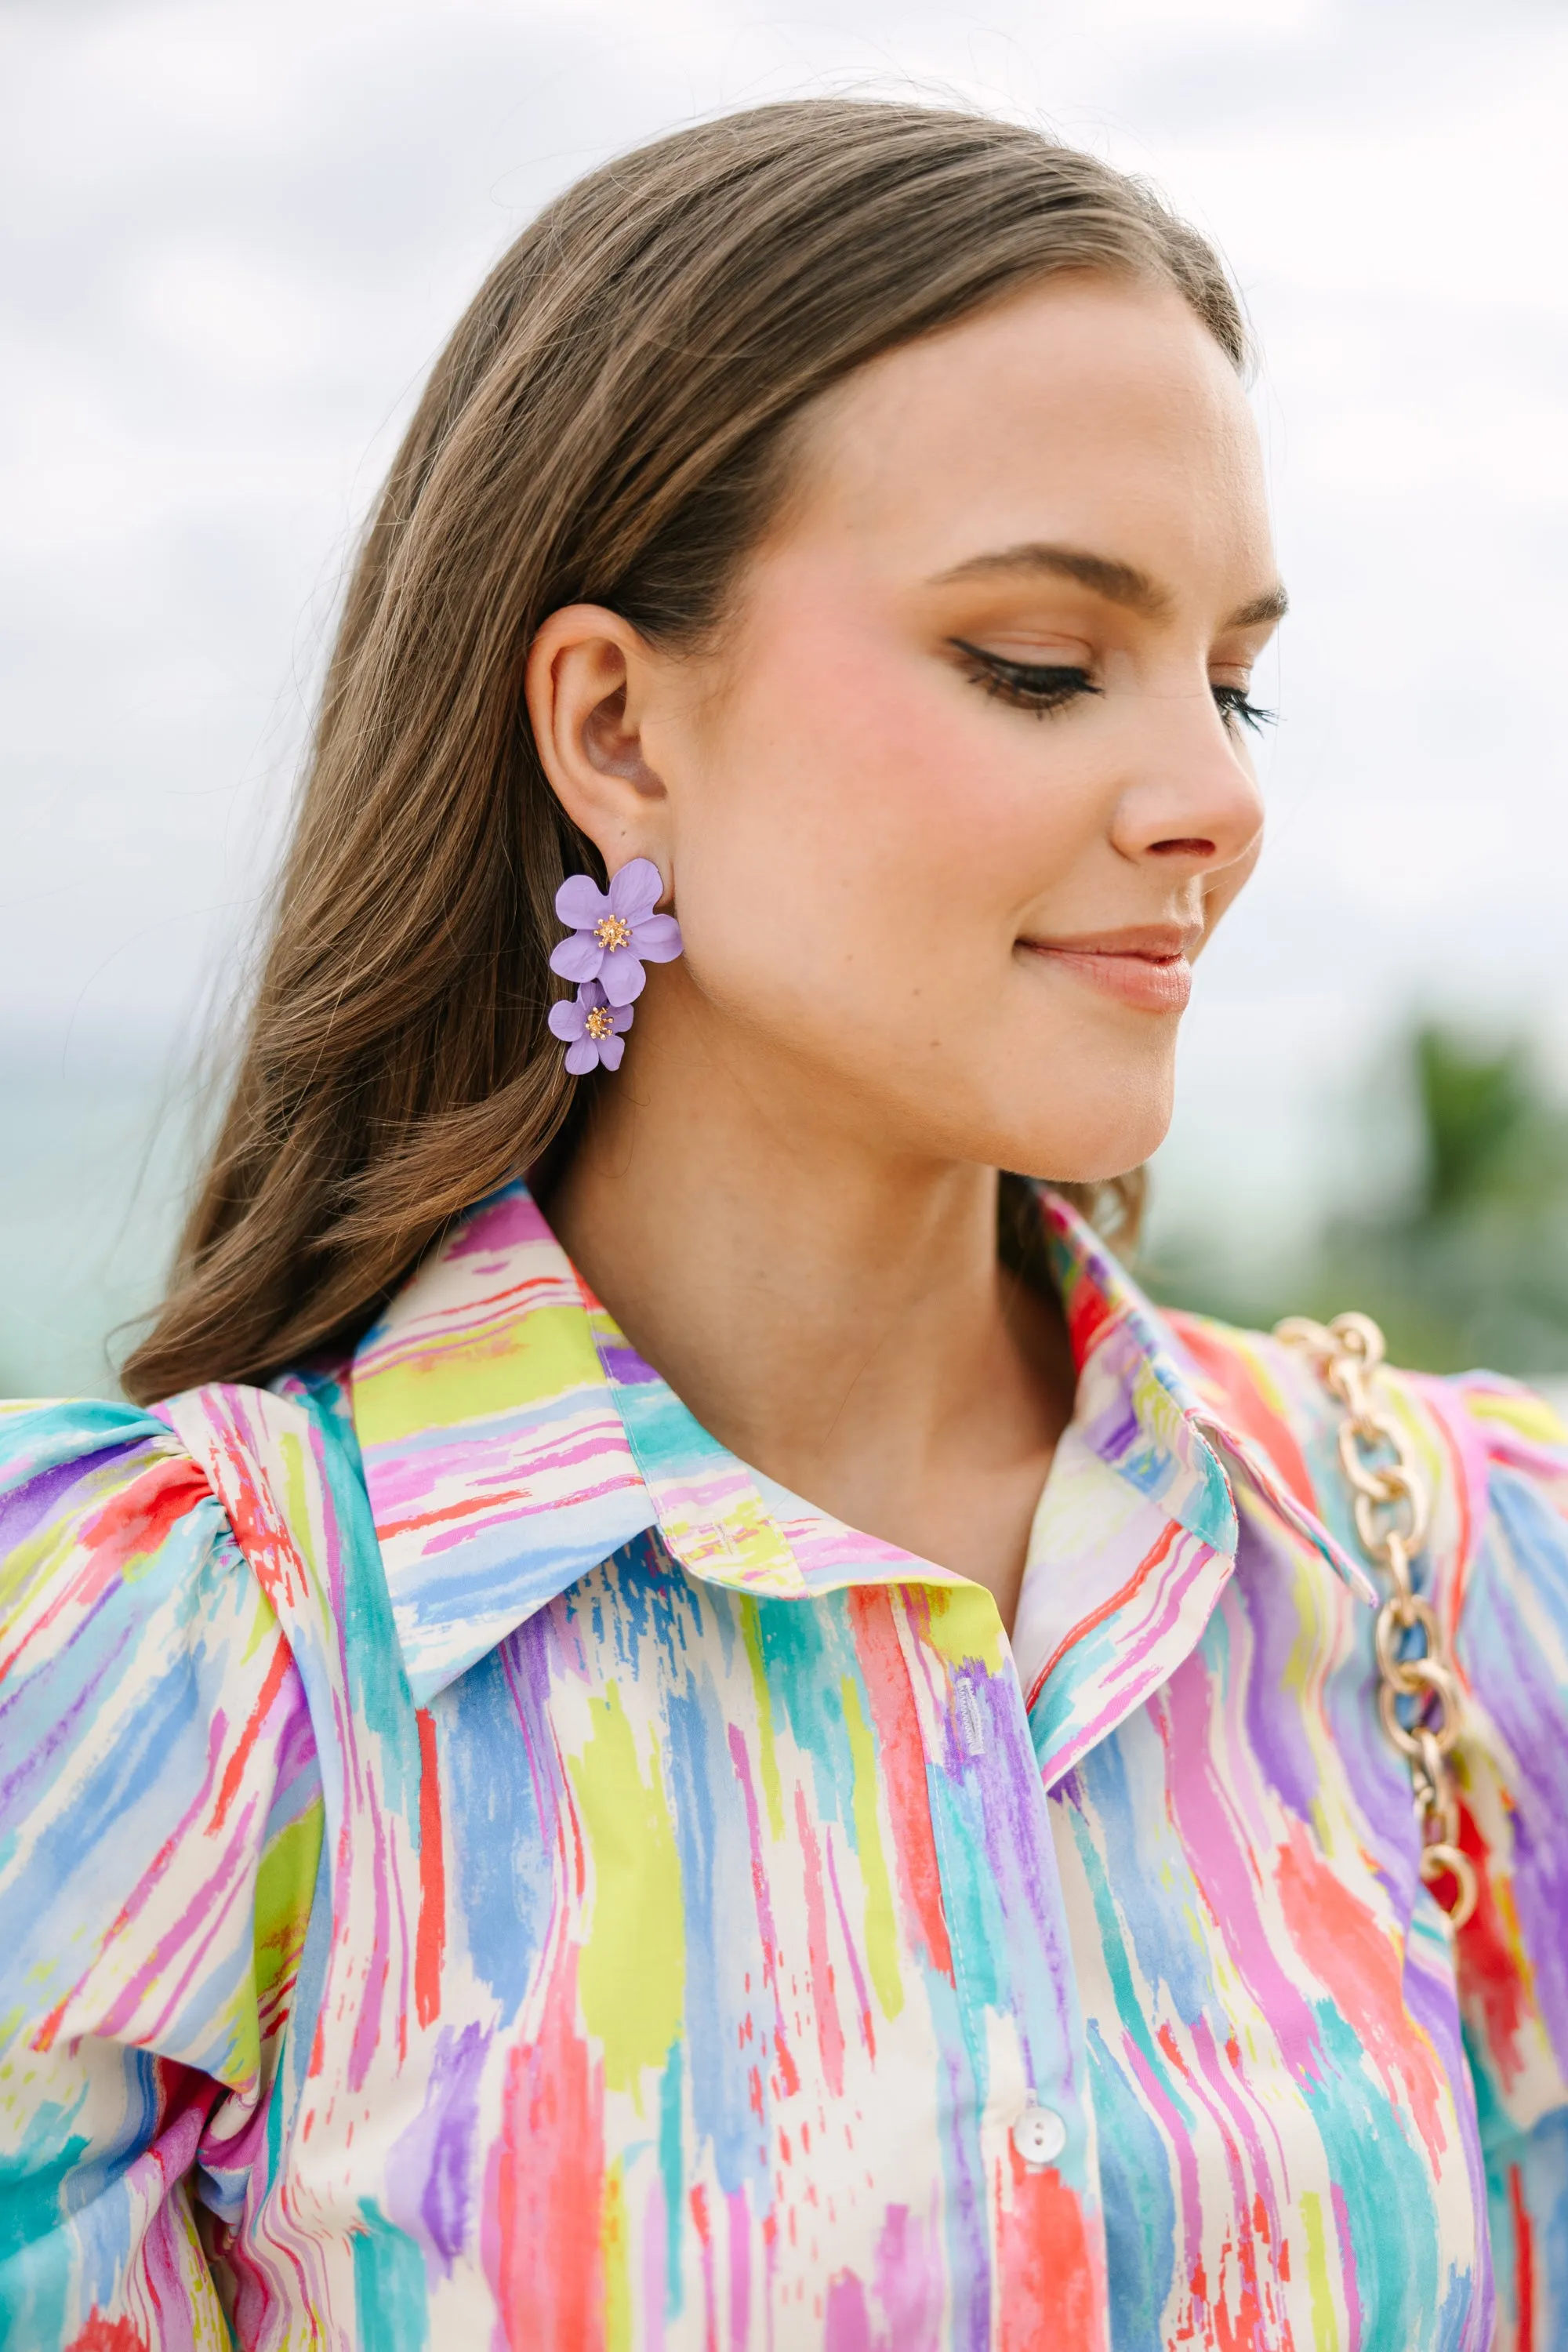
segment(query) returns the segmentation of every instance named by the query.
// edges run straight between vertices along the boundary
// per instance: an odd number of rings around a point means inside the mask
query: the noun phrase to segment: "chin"
[[[1121,1175],[1147,1161],[1163,1140],[1170,1124],[1171,1102],[1168,1088],[1160,1102],[1140,1105],[1138,1116],[1129,1116],[1130,1106],[1122,1099],[1111,1113],[1108,1105],[1086,1106],[1083,1118],[1076,1120],[1057,1103],[1047,1129],[1033,1127],[1012,1139],[1010,1150],[996,1156],[994,1164],[1048,1183],[1095,1183]]]

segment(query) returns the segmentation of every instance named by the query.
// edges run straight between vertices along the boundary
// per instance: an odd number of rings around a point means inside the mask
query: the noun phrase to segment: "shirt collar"
[[[963,1581],[953,1574],[817,1512],[786,1518],[768,1505],[752,1473],[707,1432],[632,1349],[579,1277],[524,1185],[516,1182],[479,1204],[416,1273],[354,1353],[352,1407],[405,1669],[416,1701],[422,1706],[559,1593],[639,1535],[656,1528],[676,1562],[706,1580],[771,1597],[809,1597],[851,1584]],[[1075,1428],[1100,1461],[1207,1547],[1234,1554],[1237,1519],[1221,1451],[1258,1474],[1243,1442],[1220,1426],[1188,1383],[1158,1318],[1087,1226],[1058,1195],[1041,1196],[1080,1381]],[[1310,1516],[1290,1502],[1287,1510],[1343,1573],[1358,1575]]]
[[[1375,1604],[1380,1596],[1364,1569],[1343,1550],[1310,1507],[1305,1474],[1291,1477],[1289,1465],[1300,1461],[1288,1425],[1277,1423],[1265,1439],[1246,1430],[1237,1391],[1214,1378],[1197,1380],[1191,1352],[1093,1231],[1059,1195],[1039,1187],[1040,1206],[1051,1235],[1053,1268],[1079,1375],[1073,1423],[1090,1450],[1197,1538],[1234,1555],[1237,1526],[1230,1465],[1294,1531],[1307,1539],[1365,1603]],[[1283,1473],[1271,1450],[1282,1441],[1289,1459]]]
[[[1199,1643],[1237,1561],[1239,1506],[1285,1526],[1319,1553],[1364,1601],[1375,1597],[1364,1572],[1340,1549],[1312,1510],[1289,1423],[1260,1412],[1250,1373],[1215,1328],[1207,1365],[1194,1359],[1094,1235],[1057,1198],[1042,1202],[1079,1374],[1073,1420],[1059,1442],[1035,1520],[1012,1643],[1042,1772],[1048,1788],[1174,1673]]]

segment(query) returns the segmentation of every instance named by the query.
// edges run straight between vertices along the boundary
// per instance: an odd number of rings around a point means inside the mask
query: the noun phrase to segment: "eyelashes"
[[[989,652],[955,637],[949,642],[965,657],[967,677],[992,698],[1041,714],[1062,708],[1081,696],[1103,693],[1082,667],[1028,665]]]
[[[965,675],[990,697],[1040,716],[1060,709],[1083,696],[1100,696],[1104,691],[1081,667],[1024,664],[984,650],[965,640],[954,638],[948,642],[965,657]],[[1217,684],[1211,687],[1215,702],[1226,724],[1237,724],[1257,731],[1276,721],[1276,714],[1253,703],[1243,688]]]
[[[1277,713],[1252,703],[1243,688],[1215,684],[1211,689],[1216,705],[1227,721],[1234,719],[1255,732],[1277,723]]]

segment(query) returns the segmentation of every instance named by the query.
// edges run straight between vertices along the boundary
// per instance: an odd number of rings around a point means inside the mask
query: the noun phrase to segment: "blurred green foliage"
[[[1528,1379],[1568,1376],[1568,1109],[1552,1098],[1530,1041],[1522,1036],[1484,1046],[1434,1021],[1411,1029],[1384,1076],[1384,1098],[1414,1099],[1416,1149],[1407,1175],[1373,1201],[1347,1198],[1331,1207],[1304,1260],[1282,1268],[1279,1286],[1255,1274],[1244,1278],[1191,1243],[1150,1270],[1150,1286],[1159,1297],[1258,1328],[1292,1311],[1325,1317],[1357,1307],[1383,1324],[1393,1360],[1423,1369],[1451,1370],[1479,1365]],[[1374,1092],[1363,1115],[1379,1116]]]

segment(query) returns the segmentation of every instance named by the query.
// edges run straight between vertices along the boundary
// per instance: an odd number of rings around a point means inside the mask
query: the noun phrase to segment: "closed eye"
[[[1104,690],[1081,666],[1027,664],[991,652],[966,640],[952,638],[948,643],[965,658],[965,675],[990,696],[1040,715],[1061,709],[1080,697],[1103,695]],[[1277,722],[1277,713],[1253,703],[1245,688],[1227,684],[1211,684],[1212,697],[1226,725],[1238,724],[1257,732]]]
[[[965,675],[990,696],[1041,715],[1062,708],[1079,697],[1103,693],[1082,667],[1022,663],[976,646],[968,641],[953,638],[948,642],[965,657]]]

